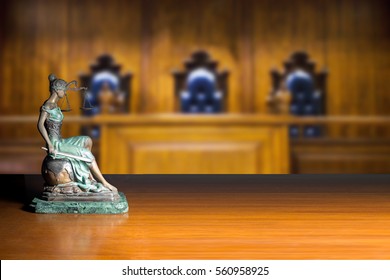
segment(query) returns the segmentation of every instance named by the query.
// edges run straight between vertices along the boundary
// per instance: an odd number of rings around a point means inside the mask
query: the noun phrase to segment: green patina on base
[[[125,196],[123,193],[119,192],[120,199],[116,201],[51,201],[43,200],[35,197],[30,205],[35,208],[35,212],[38,213],[56,214],[56,213],[91,214],[117,214],[124,213],[128,212],[128,204]]]

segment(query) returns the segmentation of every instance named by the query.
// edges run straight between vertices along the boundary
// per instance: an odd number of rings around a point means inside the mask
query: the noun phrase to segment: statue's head
[[[77,81],[74,80],[68,83],[66,81],[62,79],[58,79],[54,74],[50,74],[48,77],[49,81],[49,90],[50,92],[55,91],[61,99],[65,94],[66,96],[66,91],[69,89],[75,90],[79,90],[79,88],[70,88],[71,85],[73,85],[77,86]]]
[[[63,98],[65,95],[68,107],[67,108],[62,110],[63,111],[69,111],[71,110],[68,98],[66,92],[68,90],[78,91],[81,90],[85,90],[88,88],[84,87],[77,88],[77,81],[74,80],[68,83],[65,80],[59,79],[53,74],[48,75],[49,83],[49,88],[50,94],[55,93],[56,93],[59,98]],[[69,86],[73,85],[76,87],[71,87]]]

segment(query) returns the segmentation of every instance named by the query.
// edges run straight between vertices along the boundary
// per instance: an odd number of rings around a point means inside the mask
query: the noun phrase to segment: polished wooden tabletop
[[[129,213],[118,215],[46,214],[33,214],[27,206],[33,197],[40,193],[43,181],[40,175],[1,175],[2,191],[0,198],[0,259],[270,259],[390,259],[390,175],[107,175],[108,180],[126,194],[130,209]]]

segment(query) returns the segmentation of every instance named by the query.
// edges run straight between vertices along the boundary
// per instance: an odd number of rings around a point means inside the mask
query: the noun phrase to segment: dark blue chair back
[[[180,97],[181,111],[184,113],[220,113],[222,110],[222,94],[217,90],[215,77],[213,73],[203,68],[200,68],[195,70],[190,73],[187,79],[187,86],[186,90],[182,91]]]
[[[301,70],[296,70],[287,76],[286,83],[287,88],[291,94],[290,113],[294,115],[301,116],[313,116],[321,114],[322,102],[323,102],[321,94],[315,90],[315,87],[313,79],[308,73]],[[304,127],[303,134],[304,137],[317,137],[321,136],[321,128],[318,126],[308,125]],[[290,126],[290,136],[295,137],[299,137],[299,129],[295,126]]]
[[[106,72],[102,72],[95,75],[92,80],[86,96],[86,104],[90,104],[92,108],[93,109],[89,110],[83,111],[83,114],[89,116],[95,115],[100,113],[99,94],[103,85],[104,84],[108,84],[110,90],[114,91],[118,90],[119,86],[119,81],[118,77],[111,73],[104,71]]]
[[[93,116],[99,114],[101,110],[99,102],[99,94],[102,88],[103,84],[107,83],[109,87],[113,92],[119,88],[119,80],[117,76],[109,72],[105,71],[97,74],[93,76],[90,87],[89,87],[85,97],[85,103],[92,107],[88,110],[83,110],[83,115],[88,116]],[[98,126],[87,129],[88,133],[81,131],[85,134],[89,134],[93,138],[99,138],[100,134],[100,130]]]

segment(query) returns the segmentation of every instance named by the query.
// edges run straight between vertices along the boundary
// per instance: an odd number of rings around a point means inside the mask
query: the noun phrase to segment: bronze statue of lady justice
[[[61,128],[64,117],[61,109],[58,105],[58,101],[65,97],[69,108],[69,103],[67,97],[67,90],[84,90],[87,88],[77,88],[77,81],[72,81],[68,83],[62,79],[58,79],[53,73],[48,76],[50,97],[44,102],[41,108],[38,123],[38,129],[46,143],[46,147],[47,155],[44,160],[42,166],[42,175],[45,181],[43,194],[40,199],[36,198],[33,202],[36,212],[45,213],[118,213],[127,212],[128,207],[126,199],[123,194],[118,192],[117,188],[107,182],[103,176],[91,151],[92,147],[92,141],[90,137],[86,136],[78,136],[67,138],[62,138],[61,133]]]

